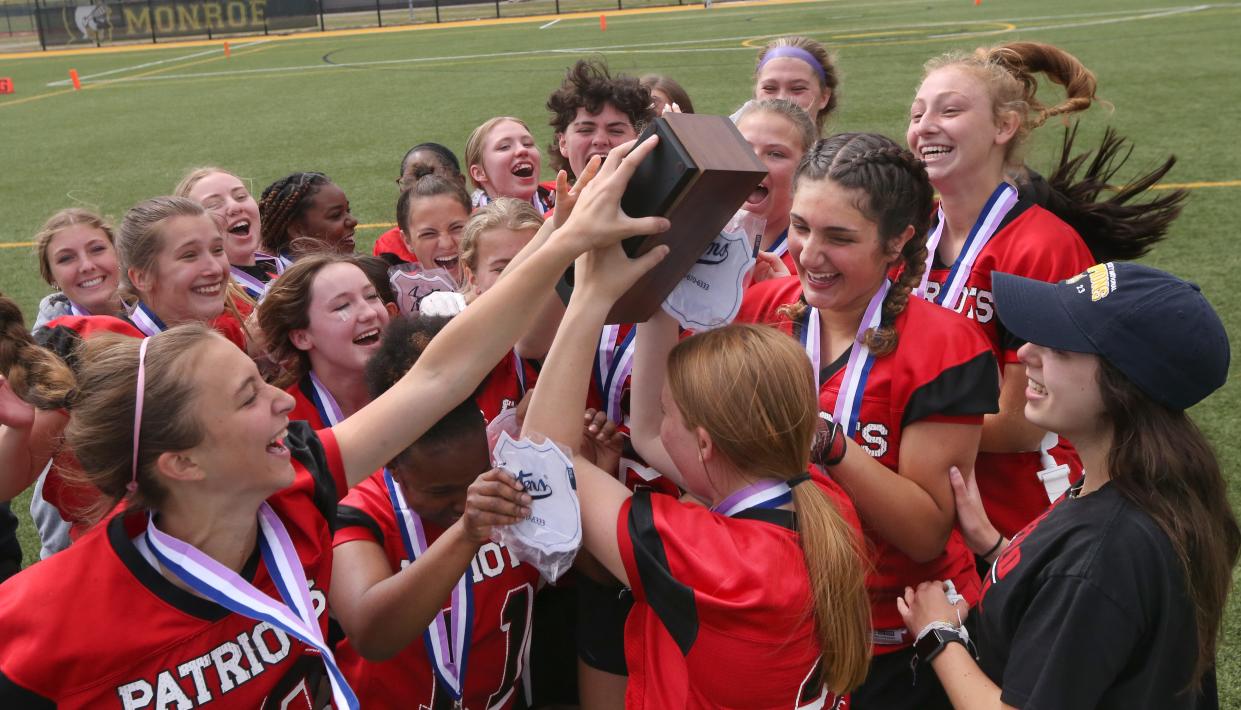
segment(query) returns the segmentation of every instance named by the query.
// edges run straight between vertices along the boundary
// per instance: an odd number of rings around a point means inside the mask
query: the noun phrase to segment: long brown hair
[[[115,334],[101,334],[84,341],[77,389],[71,408],[73,413],[65,432],[66,444],[82,465],[78,477],[101,492],[101,500],[85,517],[94,522],[129,494],[129,507],[158,508],[168,493],[153,470],[160,453],[190,449],[202,442],[205,432],[196,408],[196,385],[192,373],[200,367],[201,354],[208,339],[222,337],[203,324],[193,323],[174,327],[150,337],[145,360],[144,402],[138,457],[137,489],[131,496],[126,489],[132,474],[138,358],[141,339]]]
[[[1084,111],[1096,101],[1097,82],[1095,76],[1076,57],[1052,45],[1035,42],[1014,42],[992,47],[977,48],[973,53],[951,52],[932,58],[924,66],[924,78],[932,72],[949,66],[964,68],[983,81],[992,100],[993,114],[997,123],[1004,114],[1015,113],[1020,120],[1018,131],[1005,147],[1005,163],[1013,168],[1021,165],[1030,133],[1054,116]],[[1038,97],[1038,74],[1043,74],[1050,81],[1063,87],[1067,96],[1062,100],[1046,106]]]
[[[1101,358],[1098,380],[1104,408],[1114,430],[1106,461],[1112,484],[1126,499],[1152,517],[1169,538],[1183,568],[1188,595],[1193,605],[1199,650],[1190,687],[1198,685],[1204,673],[1214,662],[1220,627],[1241,545],[1241,531],[1228,501],[1227,488],[1214,452],[1202,433],[1185,412],[1172,409],[1147,397],[1115,367]]]
[[[1033,190],[1024,193],[1077,230],[1097,262],[1139,258],[1164,237],[1169,225],[1177,217],[1189,194],[1183,189],[1142,203],[1129,204],[1134,198],[1144,194],[1173,168],[1175,157],[1168,157],[1161,165],[1133,179],[1107,199],[1099,200],[1101,193],[1115,190],[1111,182],[1133,151],[1109,126],[1096,149],[1075,156],[1072,151],[1077,128],[1066,129],[1053,171],[1044,183],[1033,182]],[[978,49],[971,54],[947,53],[926,62],[924,76],[941,67],[963,67],[982,80],[991,98],[995,120],[1007,113],[1014,113],[1021,119],[1017,133],[1005,148],[1005,162],[1022,183],[1029,177],[1023,163],[1031,132],[1054,116],[1083,112],[1098,101],[1096,76],[1070,53],[1049,44],[1034,42],[1018,42]],[[1039,73],[1064,89],[1065,98],[1048,105],[1037,96]],[[1079,180],[1078,173],[1085,164],[1086,170]]]
[[[53,410],[67,407],[74,393],[76,379],[66,363],[54,353],[36,344],[26,327],[21,311],[17,304],[8,297],[0,295],[0,371],[8,380],[15,394],[30,405],[43,410]]]
[[[819,141],[803,158],[794,177],[794,193],[807,181],[830,180],[841,187],[858,190],[866,197],[857,207],[866,218],[876,224],[882,252],[888,253],[892,243],[911,226],[914,234],[904,245],[899,256],[902,263],[900,275],[885,297],[880,326],[866,331],[865,343],[878,358],[894,351],[899,338],[893,323],[906,307],[911,292],[920,282],[927,258],[926,237],[933,206],[933,192],[924,164],[910,152],[883,135],[871,133],[841,133]],[[779,314],[795,321],[801,318],[809,307],[803,296],[798,302],[780,308]]]
[[[772,328],[753,325],[733,325],[685,339],[672,350],[668,362],[668,387],[689,428],[702,427],[724,457],[759,477],[787,480],[808,470],[811,444],[818,422],[819,403],[809,362],[795,341]],[[811,586],[816,633],[822,652],[823,681],[836,694],[846,693],[863,682],[870,660],[872,630],[860,539],[817,485],[809,482],[793,487],[798,529]]]
[[[308,328],[313,285],[320,272],[330,265],[339,263],[352,264],[360,269],[385,300],[393,295],[390,283],[386,281],[386,269],[382,270],[383,278],[376,271],[373,257],[321,252],[304,256],[290,266],[276,279],[271,282],[263,301],[255,311],[263,337],[266,353],[282,370],[273,383],[281,387],[286,387],[304,376],[311,368],[308,354],[294,346],[290,335],[292,331]]]

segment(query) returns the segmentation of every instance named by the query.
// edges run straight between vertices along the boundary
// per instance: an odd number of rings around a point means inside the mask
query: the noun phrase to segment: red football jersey
[[[1017,350],[1023,343],[1005,329],[996,312],[992,288],[992,274],[997,271],[1049,282],[1057,282],[1081,273],[1096,261],[1075,230],[1049,211],[1022,199],[1006,216],[995,234],[979,254],[968,277],[960,301],[952,307],[980,325],[1002,365],[1018,363]],[[1004,535],[1010,537],[1049,506],[1048,494],[1036,473],[1045,467],[1038,451],[1006,453],[980,452],[975,469],[976,480],[989,518]],[[1080,477],[1082,466],[1078,453],[1062,438],[1058,445],[1049,452],[1056,462],[1070,466],[1070,480]],[[927,296],[934,299],[947,279],[951,267],[937,261],[928,278]]]
[[[285,392],[292,396],[295,401],[293,409],[288,416],[291,421],[304,421],[313,429],[317,430],[330,426],[323,418],[315,404],[313,398],[314,389],[308,374],[298,380],[298,381],[286,388]]]
[[[818,681],[821,650],[815,632],[809,579],[792,511],[754,508],[730,518],[668,496],[641,490],[623,504],[618,519],[618,543],[635,601],[625,627],[625,648],[629,677],[625,699],[627,708],[768,708],[833,707],[838,699]]]
[[[534,594],[539,584],[540,574],[532,565],[520,563],[505,546],[490,541],[482,546],[471,563],[475,615],[466,671],[463,704],[466,708],[489,709],[512,708],[520,690],[519,681],[528,659]],[[422,707],[431,710],[452,708],[452,698],[436,681],[422,635],[394,657],[380,663],[363,659],[346,639],[337,649],[337,660],[364,708]],[[394,572],[408,563],[381,470],[354,488],[341,502],[334,545],[360,540],[382,545]],[[443,533],[443,529],[423,522],[429,546]]]
[[[373,255],[382,257],[386,254],[392,255],[406,263],[417,263],[418,259],[407,247],[399,227],[394,227],[380,235],[373,247]]]
[[[897,348],[885,357],[875,358],[865,385],[855,439],[872,457],[893,471],[898,471],[902,428],[919,421],[981,424],[983,415],[997,410],[998,378],[995,356],[977,328],[958,316],[921,299],[911,299],[894,324],[899,336]],[[863,523],[875,568],[867,582],[871,594],[873,625],[885,642],[876,645],[875,653],[892,652],[911,643],[893,600],[906,588],[931,579],[951,579],[971,605],[977,601],[980,585],[973,557],[956,529],[950,534],[944,553],[928,563],[916,563]],[[748,291],[737,320],[741,322],[773,323],[788,334],[798,336],[801,326],[776,313],[781,306],[796,302],[801,296],[801,284],[796,276],[760,283]],[[820,401],[821,410],[832,413],[844,377],[848,351],[834,363],[822,363]]]
[[[529,361],[520,358],[511,350],[486,377],[475,392],[475,400],[486,422],[490,422],[503,411],[516,406],[528,390],[534,386],[537,378],[537,372]]]
[[[115,516],[67,549],[21,572],[0,589],[0,707],[55,706],[62,708],[141,708],[174,707],[321,708],[331,697],[326,670],[318,653],[269,624],[232,613],[171,583],[145,559],[133,540],[145,530],[146,515],[135,513]],[[293,454],[294,484],[267,499],[286,526],[308,578],[311,597],[323,634],[327,634],[326,596],[332,567],[329,520],[333,519],[339,494],[347,490],[339,450],[330,429],[316,434],[302,424],[292,422],[286,442]],[[281,599],[257,548],[240,574],[273,599]]]

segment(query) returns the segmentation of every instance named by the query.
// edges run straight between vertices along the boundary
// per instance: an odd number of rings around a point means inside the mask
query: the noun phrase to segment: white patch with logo
[[[754,242],[760,236],[763,224],[747,212],[739,211],[707,247],[702,255],[664,301],[663,309],[687,329],[705,331],[726,325],[734,319],[740,307],[747,277],[755,265]]]
[[[514,476],[532,498],[531,514],[520,523],[496,528],[497,541],[510,549],[517,558],[536,567],[548,581],[554,581],[571,566],[582,539],[581,517],[572,461],[549,439],[538,445],[525,438],[515,440],[506,432],[502,432],[493,451],[494,464]]]

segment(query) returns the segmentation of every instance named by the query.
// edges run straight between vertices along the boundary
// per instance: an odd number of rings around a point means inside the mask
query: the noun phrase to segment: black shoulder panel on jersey
[[[121,561],[141,584],[170,605],[186,613],[211,622],[219,621],[232,613],[224,607],[175,585],[154,568],[142,555],[131,540],[125,524],[126,514],[118,514],[106,523],[109,542]],[[253,582],[261,555],[257,544],[240,572],[240,577]],[[0,707],[8,707],[1,702]]]
[[[1020,338],[1007,329],[1001,321],[996,323],[1000,346],[1003,350],[1009,352],[1015,351],[1027,343],[1026,341]]]
[[[56,706],[55,702],[14,683],[0,670],[0,707],[12,710],[54,710]]]
[[[640,489],[634,493],[628,518],[628,528],[633,547],[635,560],[647,600],[684,655],[688,655],[696,639],[699,626],[693,590],[676,579],[671,573],[662,540],[655,524],[649,489]]]
[[[317,435],[305,421],[290,421],[285,443],[292,456],[307,469],[315,481],[314,500],[316,506],[329,524],[330,529],[334,530],[338,497],[335,483],[327,459],[327,455]]]
[[[765,522],[792,530],[797,532],[797,517],[794,511],[776,508],[750,508],[731,516],[736,519],[747,519]]]
[[[337,506],[336,521],[335,529],[341,529],[349,527],[364,527],[372,534],[379,545],[383,547],[385,540],[384,536],[379,525],[369,514],[355,507],[341,504]]]
[[[935,378],[914,390],[907,403],[901,427],[933,415],[962,416],[994,413],[998,411],[999,383],[999,372],[994,354],[989,349],[960,364],[946,369]]]

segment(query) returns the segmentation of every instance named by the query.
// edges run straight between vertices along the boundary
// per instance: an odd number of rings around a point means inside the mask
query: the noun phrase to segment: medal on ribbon
[[[284,524],[265,501],[260,505],[258,513],[259,532],[258,545],[268,572],[283,602],[277,600],[259,590],[239,575],[191,545],[159,530],[155,527],[153,514],[149,517],[146,535],[149,548],[160,564],[197,593],[232,612],[254,620],[268,623],[316,650],[327,668],[335,707],[355,710],[361,706],[335,661],[332,650],[325,640],[311,601],[305,572]]]
[[[312,370],[307,375],[301,388],[311,401],[319,415],[322,422],[328,427],[335,426],[345,418],[337,402]]]
[[[975,262],[1006,216],[1018,202],[1017,189],[1007,183],[1001,183],[993,192],[977,218],[941,289],[934,299],[927,297],[929,277],[945,224],[945,216],[941,206],[938,210],[936,224],[927,238],[927,260],[919,287],[913,292],[915,296],[933,301],[937,304],[955,310]]]
[[[846,436],[852,436],[858,424],[858,417],[866,381],[875,358],[865,343],[865,334],[869,329],[880,327],[882,318],[882,306],[892,282],[886,279],[872,297],[865,311],[850,350],[850,355],[843,376],[842,384],[833,411],[833,421],[841,425]],[[819,380],[821,368],[820,337],[820,324],[817,309],[807,306],[801,325],[799,334],[814,371],[817,390],[821,386]]]
[[[448,615],[441,609],[422,636],[437,680],[452,697],[456,707],[461,707],[474,618],[473,579],[471,571],[467,569],[455,586],[451,594]],[[384,468],[384,479],[408,561],[412,564],[429,549],[421,518],[407,504],[400,488],[389,470]]]

